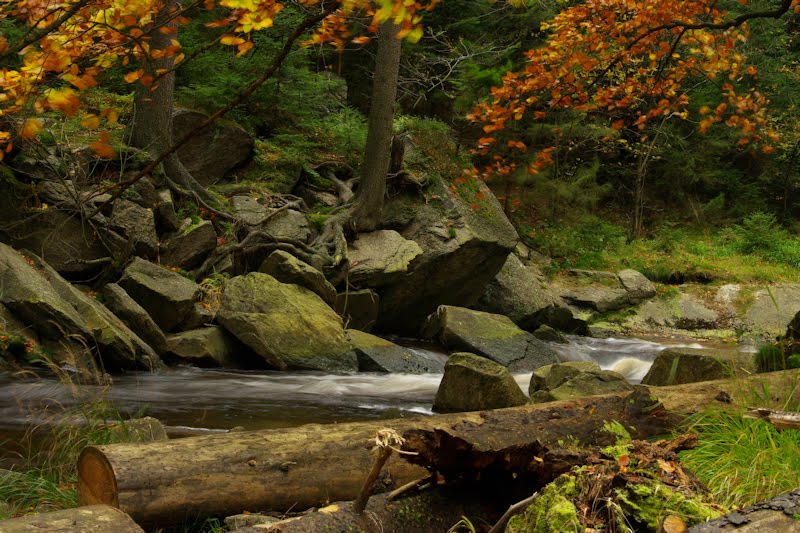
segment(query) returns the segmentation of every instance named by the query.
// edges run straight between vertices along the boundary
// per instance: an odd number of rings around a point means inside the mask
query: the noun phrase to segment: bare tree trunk
[[[391,21],[384,22],[380,29],[371,103],[368,124],[368,131],[358,195],[355,206],[350,216],[352,224],[357,231],[373,231],[381,220],[385,192],[386,178],[389,167],[391,153],[393,120],[402,43],[396,36],[400,28]]]
[[[146,57],[143,61],[144,74],[136,84],[134,99],[134,117],[130,139],[132,145],[148,151],[154,157],[159,157],[173,146],[172,125],[175,86],[174,55],[165,53],[161,58]],[[177,24],[174,15],[179,8],[178,0],[166,0],[164,6],[157,16],[153,29],[148,33],[150,50],[165,50],[177,36]],[[181,162],[173,150],[163,161],[164,169],[167,177],[211,204],[218,204],[217,199],[198,183]],[[151,85],[141,82],[149,79],[158,80]]]

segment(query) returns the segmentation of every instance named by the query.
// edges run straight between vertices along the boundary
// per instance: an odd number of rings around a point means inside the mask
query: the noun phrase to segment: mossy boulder
[[[167,265],[181,268],[185,270],[190,270],[200,265],[203,261],[217,246],[217,235],[211,221],[205,220],[193,223],[188,219],[188,224],[169,237],[164,245],[161,254],[161,263]]]
[[[800,283],[782,283],[772,285],[767,288],[762,288],[745,295],[743,299],[748,300],[742,319],[743,326],[752,333],[760,337],[772,339],[784,333],[786,326],[800,310]]]
[[[503,366],[482,356],[470,353],[453,353],[444,367],[444,374],[434,401],[433,410],[437,412],[461,412],[494,409],[527,404],[527,398],[508,370]]]
[[[145,309],[159,327],[165,332],[171,331],[183,321],[192,308],[200,293],[200,288],[196,283],[170,270],[137,257],[126,268],[118,283],[141,307]]]
[[[389,198],[384,209],[383,227],[395,229],[405,239],[414,241],[423,252],[410,263],[406,274],[379,288],[380,306],[377,329],[412,335],[416,335],[428,315],[434,312],[439,305],[449,305],[469,307],[475,304],[484,292],[487,284],[495,276],[518,241],[518,236],[492,192],[481,182],[471,183],[469,188],[452,190],[444,180],[432,178],[424,191],[407,190]]]
[[[307,288],[322,298],[328,305],[334,306],[336,298],[336,290],[320,271],[282,250],[277,250],[270,254],[260,267],[259,272],[269,274],[282,283],[291,283]]]
[[[432,373],[441,373],[444,367],[443,361],[430,357],[425,357],[418,353],[371,334],[357,330],[346,330],[346,334],[358,357],[359,370],[363,372],[385,372],[415,374]]]
[[[423,337],[436,339],[449,350],[467,351],[481,355],[498,363],[512,371],[529,371],[542,366],[560,362],[557,353],[544,343],[514,324],[508,317],[452,306],[440,306],[435,314],[431,315],[422,332]]]
[[[596,362],[579,362],[570,362],[540,367],[533,372],[529,387],[529,393],[532,402],[540,402],[571,399],[581,397],[633,390],[633,386],[619,373],[608,370],[602,370]]]
[[[728,378],[739,373],[751,373],[756,370],[755,353],[743,353],[732,350],[680,348],[672,348],[659,352],[650,369],[642,380],[642,384],[659,386],[664,385],[673,385]]]
[[[359,234],[354,242],[349,246],[348,253],[351,266],[348,275],[348,281],[358,286],[378,287],[397,282],[408,272],[409,266],[414,259],[423,253],[419,245],[412,240],[405,239],[398,232],[391,230],[380,230],[371,232]]]
[[[166,353],[167,348],[167,342],[164,334],[147,312],[137,303],[118,285],[114,283],[109,283],[102,289],[102,294],[104,305],[129,327],[134,332],[160,354]]]
[[[507,316],[521,328],[532,331],[540,325],[552,323],[561,326],[571,318],[571,313],[563,304],[558,296],[550,288],[544,277],[538,274],[533,267],[526,267],[515,254],[509,254],[502,268],[488,284],[477,305],[480,310]]]
[[[625,320],[624,326],[634,330],[646,330],[654,328],[669,328],[689,330],[715,329],[718,325],[719,316],[716,311],[708,307],[699,298],[687,293],[682,293],[665,298],[649,301],[640,306],[631,317]]]
[[[281,283],[271,276],[261,273],[252,273],[235,277],[226,282],[216,319],[225,329],[260,356],[271,367],[278,369],[308,369],[328,371],[356,371],[358,367],[357,357],[345,335],[340,317],[315,293],[299,285]]]
[[[250,366],[245,356],[248,350],[220,326],[210,326],[182,332],[167,337],[168,349],[171,355],[183,363],[187,363],[202,367],[245,368]]]

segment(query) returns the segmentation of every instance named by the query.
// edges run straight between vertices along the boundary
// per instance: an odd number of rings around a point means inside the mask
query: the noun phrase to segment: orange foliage
[[[531,154],[519,153],[526,126],[559,112],[571,110],[604,117],[613,130],[633,128],[643,140],[651,124],[668,118],[689,119],[691,115],[690,96],[687,87],[704,79],[720,85],[720,105],[714,110],[704,107],[697,118],[699,131],[703,133],[718,122],[740,131],[742,145],[752,143],[763,147],[774,135],[767,122],[765,97],[748,84],[757,78],[757,69],[747,63],[740,49],[749,34],[746,24],[723,31],[708,29],[686,29],[687,25],[722,22],[728,19],[715,0],[588,0],[563,11],[542,28],[550,34],[545,44],[526,53],[527,64],[523,71],[506,73],[501,86],[492,89],[491,97],[468,116],[481,125],[484,132],[495,136],[480,139],[475,152],[492,160],[478,174],[485,178],[514,172],[518,166],[536,174],[553,161],[553,147]]]
[[[111,67],[131,65],[131,70],[123,76],[126,82],[151,86],[158,81],[138,67],[146,56],[153,58],[174,57],[177,64],[183,59],[180,43],[175,39],[164,49],[151,49],[149,34],[154,31],[170,34],[174,29],[171,24],[158,28],[153,26],[156,16],[164,8],[164,0],[1,0],[0,19],[13,18],[32,26],[25,38],[42,30],[44,34],[20,50],[22,65],[19,69],[3,68],[0,72],[0,117],[22,113],[26,115],[52,110],[73,116],[81,105],[76,92],[97,85],[96,77]],[[341,47],[346,40],[365,42],[365,38],[349,34],[349,17],[365,14],[372,17],[372,31],[383,21],[391,19],[400,26],[400,37],[415,42],[421,35],[421,14],[435,5],[438,0],[338,0],[340,9],[322,21],[311,39],[312,43],[330,43]],[[253,49],[252,32],[268,29],[285,6],[277,0],[204,0],[205,10],[224,8],[226,15],[209,26],[226,28],[230,32],[220,39],[221,45],[231,47],[241,56]],[[14,134],[35,135],[37,122],[28,121],[16,132],[0,130],[0,156],[11,150]],[[110,124],[116,121],[118,111],[106,109],[83,120],[85,128],[98,128],[103,118]],[[92,145],[100,156],[108,157],[114,152],[105,140],[100,139]],[[0,54],[16,52],[20,46],[0,36]],[[311,12],[323,5],[321,0],[300,0],[301,4]],[[170,13],[177,25],[188,22],[182,12]]]

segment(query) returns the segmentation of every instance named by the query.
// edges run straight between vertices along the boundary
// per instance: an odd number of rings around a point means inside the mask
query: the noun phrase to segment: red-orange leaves
[[[479,140],[479,153],[491,149],[503,159],[500,163],[494,160],[481,171],[482,175],[504,172],[515,163],[534,173],[541,171],[553,158],[552,153],[536,154],[534,150],[516,150],[519,135],[534,123],[555,119],[560,115],[576,112],[591,115],[594,120],[605,118],[612,129],[618,132],[633,126],[643,136],[666,120],[683,120],[692,118],[689,88],[714,79],[720,90],[720,101],[715,110],[705,107],[695,119],[702,133],[718,122],[738,130],[744,142],[762,142],[771,135],[765,112],[766,98],[740,85],[756,80],[757,70],[748,63],[739,48],[747,39],[747,26],[726,30],[686,29],[684,25],[730,20],[730,16],[718,8],[715,0],[587,0],[564,10],[541,28],[549,33],[544,46],[526,52],[528,63],[523,70],[505,75],[500,86],[493,88],[489,99],[474,110],[468,117],[481,125],[485,134],[494,136],[498,142],[488,144]]]

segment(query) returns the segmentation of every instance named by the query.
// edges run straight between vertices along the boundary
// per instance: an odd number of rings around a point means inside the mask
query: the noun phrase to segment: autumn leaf
[[[35,138],[42,129],[43,129],[44,125],[42,120],[38,118],[32,118],[26,120],[20,130],[20,136],[24,139],[30,139]]]
[[[100,158],[107,159],[113,159],[116,155],[116,150],[109,144],[110,134],[106,131],[102,131],[97,140],[89,144],[89,146]]]

